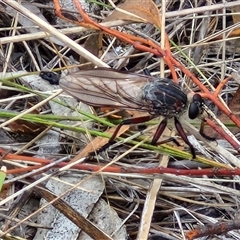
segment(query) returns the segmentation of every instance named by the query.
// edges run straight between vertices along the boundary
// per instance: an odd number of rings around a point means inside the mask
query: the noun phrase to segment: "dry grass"
[[[101,131],[112,125],[105,117],[92,120],[95,110],[86,107],[84,116],[78,113],[76,100],[65,97],[54,98],[63,91],[57,90],[36,75],[44,68],[64,69],[93,67],[94,65],[138,72],[147,66],[153,75],[161,75],[171,77],[168,69],[164,69],[161,59],[149,53],[142,53],[115,38],[104,36],[102,58],[96,57],[82,46],[92,32],[82,27],[72,26],[54,16],[52,5],[34,3],[35,8],[41,9],[43,15],[53,24],[58,24],[53,27],[48,23],[35,18],[33,10],[22,13],[35,20],[35,30],[30,32],[26,26],[22,27],[19,23],[21,16],[11,10],[6,12],[6,5],[2,4],[1,11],[0,52],[2,88],[0,89],[1,137],[0,147],[24,155],[53,159],[60,159],[64,157],[71,159],[79,153],[92,139],[91,134],[99,136]],[[49,201],[44,192],[36,188],[35,183],[46,184],[45,180],[49,180],[47,187],[58,197],[62,196],[66,203],[80,212],[84,217],[91,216],[89,220],[94,223],[99,220],[95,212],[100,199],[104,199],[111,208],[115,210],[124,222],[119,221],[112,211],[109,215],[113,216],[104,221],[111,225],[117,224],[113,229],[107,226],[101,228],[109,235],[106,239],[123,224],[121,235],[114,235],[114,239],[184,239],[187,231],[204,224],[228,223],[237,219],[239,200],[239,176],[219,177],[211,177],[177,176],[169,174],[154,174],[150,175],[118,173],[86,173],[82,171],[69,170],[69,166],[59,170],[39,172],[34,176],[8,175],[6,191],[2,192],[2,225],[1,232],[33,240],[37,229],[51,226],[61,232],[62,228],[56,225],[56,207],[49,210],[55,219],[36,224],[36,216],[44,216],[38,207],[39,198],[43,196]],[[172,42],[172,52],[175,58],[197,75],[204,85],[213,91],[222,80],[234,73],[238,75],[239,63],[239,34],[231,36],[232,31],[239,29],[238,14],[240,1],[233,1],[223,6],[223,2],[199,1],[168,1],[162,11],[162,20],[169,38]],[[133,167],[145,168],[161,166],[185,169],[198,168],[206,168],[204,164],[162,154],[138,146],[120,145],[97,157],[91,164],[111,165],[115,164],[126,169]],[[238,156],[235,150],[223,143],[223,155],[201,141],[193,145],[206,157],[232,168],[239,167]],[[140,23],[118,26],[118,21],[104,22],[105,26],[116,26],[120,30],[160,43],[161,34],[153,25]],[[35,116],[24,115],[28,113],[41,114],[39,118],[50,127],[43,130],[37,122],[33,127],[35,132],[23,133],[22,126],[27,123],[18,121],[23,116],[29,116],[33,123]],[[220,94],[224,102],[228,107],[239,86],[239,81],[236,77],[227,83]],[[91,16],[100,22],[108,13],[108,8],[90,4]],[[211,236],[203,239],[240,239],[239,230],[234,230],[224,235]],[[196,92],[198,88],[185,76],[180,71],[176,70],[181,83]],[[205,102],[217,118],[225,124],[229,122],[211,102]],[[25,167],[27,163],[4,160],[4,155],[2,161],[8,168]],[[85,201],[91,201],[88,211],[78,209],[80,204],[85,205]],[[154,133],[150,127],[144,134],[143,141]],[[22,76],[6,84],[6,76]],[[67,126],[81,126],[82,131],[75,132]],[[78,227],[74,236],[69,229],[69,239],[74,239],[79,232]],[[175,130],[168,130],[165,135],[175,135]],[[74,9],[68,9],[72,15],[77,16]],[[91,50],[98,48],[97,43],[90,46]],[[238,104],[234,104],[234,111],[239,112]],[[213,131],[208,128],[206,133],[213,135]],[[82,193],[86,192],[92,196],[88,198]],[[188,132],[194,134],[190,128],[186,126]],[[14,128],[17,119],[18,130]],[[65,213],[66,205],[60,211]],[[192,124],[198,127],[199,123],[193,122]],[[77,199],[74,205],[71,198]],[[85,160],[81,158],[75,164]],[[23,5],[29,9],[30,4]],[[46,239],[54,234],[52,231]],[[34,214],[29,220],[27,216]],[[49,115],[49,120],[43,117]],[[234,134],[239,129],[234,128]],[[34,205],[28,204],[34,200]],[[39,234],[36,239],[42,239]],[[161,5],[156,1],[160,10]],[[70,117],[64,119],[59,116]],[[83,185],[89,183],[91,187]],[[57,187],[62,190],[55,191]],[[57,102],[52,102],[53,97]],[[40,194],[36,196],[32,192]],[[82,235],[79,239],[85,239]],[[83,58],[88,59],[88,63]]]

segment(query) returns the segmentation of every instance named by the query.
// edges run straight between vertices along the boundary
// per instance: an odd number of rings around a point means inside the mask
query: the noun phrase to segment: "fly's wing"
[[[147,103],[142,99],[142,88],[151,81],[153,81],[154,77],[137,74],[120,72],[115,70],[103,68],[98,68],[91,70],[84,70],[68,75],[65,77],[60,79],[59,85],[65,92],[83,102],[89,105],[101,107],[102,106],[118,108],[129,109],[137,109],[143,111],[148,111],[149,108]]]

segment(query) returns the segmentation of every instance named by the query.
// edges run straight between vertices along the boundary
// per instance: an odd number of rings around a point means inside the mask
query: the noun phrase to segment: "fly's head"
[[[190,103],[188,111],[188,115],[190,119],[195,119],[200,114],[202,114],[203,110],[204,102],[202,98],[199,94],[195,94],[192,98],[191,103]]]
[[[177,116],[186,110],[188,99],[187,101],[187,96],[183,91],[179,85],[175,83],[170,79],[164,79],[158,79],[145,85],[143,89],[143,97],[142,95],[143,100],[147,102],[151,107],[152,111],[149,113],[156,115],[162,115],[162,116],[171,118],[172,117]]]
[[[57,85],[59,84],[60,76],[58,73],[47,71],[41,71],[39,75],[42,78],[47,81],[51,84],[53,85]]]

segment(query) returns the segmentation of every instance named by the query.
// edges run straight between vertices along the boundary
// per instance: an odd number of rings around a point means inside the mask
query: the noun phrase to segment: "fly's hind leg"
[[[146,122],[154,118],[155,117],[148,115],[150,116],[146,116],[140,117],[127,119],[123,120],[117,127],[115,131],[107,143],[97,150],[88,154],[91,156],[95,156],[93,155],[98,154],[103,151],[104,151],[110,146],[113,144],[116,138],[119,131],[123,125],[137,124]]]

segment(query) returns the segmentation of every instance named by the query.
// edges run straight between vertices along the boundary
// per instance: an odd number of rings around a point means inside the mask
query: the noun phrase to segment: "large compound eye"
[[[202,97],[198,94],[195,94],[193,97],[192,101],[189,107],[188,115],[190,119],[194,119],[197,118],[197,117],[202,110],[203,101]]]
[[[188,114],[188,115],[190,119],[194,119],[198,117],[197,116],[199,115],[199,109],[198,105],[194,102],[192,102],[189,107]]]
[[[51,84],[53,85],[57,85],[59,84],[60,76],[58,73],[47,71],[41,71],[39,75],[42,78],[47,81]]]

